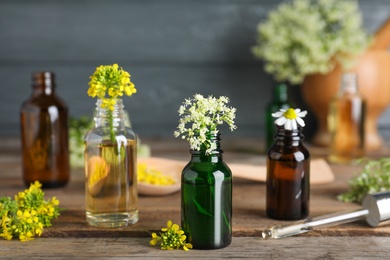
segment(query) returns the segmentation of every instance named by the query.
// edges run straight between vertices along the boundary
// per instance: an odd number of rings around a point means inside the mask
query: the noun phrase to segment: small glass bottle
[[[366,109],[365,100],[360,95],[358,91],[357,78],[355,73],[345,73],[342,77],[340,89],[336,96],[331,100],[328,117],[328,125],[331,138],[329,161],[337,163],[347,163],[354,159],[364,156],[364,132],[365,110]]]
[[[303,139],[302,130],[299,126],[296,130],[285,130],[283,126],[277,126],[277,132],[273,146],[268,150],[267,161],[266,201],[266,213],[271,218],[281,220],[297,220],[306,218],[309,214],[310,182],[309,184],[310,174],[310,156],[309,152],[302,143]]]
[[[274,137],[276,133],[276,128],[274,123],[275,119],[272,117],[272,113],[274,113],[280,110],[281,109],[287,109],[291,106],[288,102],[288,88],[286,84],[284,83],[279,83],[277,84],[276,84],[273,90],[273,98],[271,102],[267,105],[266,110],[266,145],[265,150],[269,149],[274,142]]]
[[[137,165],[137,140],[136,135],[133,130],[126,126],[126,120],[122,99],[117,99],[113,112],[107,108],[101,108],[102,100],[99,99],[96,104],[95,127],[88,131],[84,139],[85,143],[84,160],[85,158],[85,181],[86,203],[86,218],[89,225],[101,227],[118,227],[136,223],[138,219]]]
[[[210,154],[205,153],[206,149],[202,147],[200,151],[191,150],[191,160],[185,167],[182,173],[181,190],[181,223],[189,242],[197,249],[216,249],[225,247],[231,244],[232,236],[232,175],[230,170],[223,160],[222,155],[223,151],[220,148],[220,138],[219,134],[211,134],[207,136],[212,140],[216,141],[217,149]]]
[[[37,72],[32,74],[32,85],[33,91],[29,99],[23,102],[20,110],[22,157],[23,179],[26,186],[28,186],[35,181],[41,182],[43,188],[54,188],[63,186],[68,183],[70,176],[69,158],[68,137],[68,110],[66,105],[55,93],[55,78],[53,73],[49,72]]]

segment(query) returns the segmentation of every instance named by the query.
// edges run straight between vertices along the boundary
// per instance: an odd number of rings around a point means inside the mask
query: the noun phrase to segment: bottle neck
[[[344,73],[342,76],[341,85],[340,90],[342,94],[357,94],[358,92],[357,77],[355,73]]]
[[[96,108],[94,120],[95,122],[95,127],[112,127],[115,129],[120,128],[124,128],[125,126],[125,118],[124,107],[122,99],[118,99],[116,100],[116,104],[114,106],[114,110],[110,110],[109,108],[102,108],[102,100],[98,99],[96,103]]]
[[[210,141],[213,144],[215,144],[215,149],[210,153],[206,153],[207,148],[206,145],[202,144],[199,151],[191,149],[190,151],[191,155],[192,161],[201,162],[211,162],[216,163],[222,161],[222,156],[223,152],[221,149],[220,140],[220,133],[207,133],[206,136],[206,140]]]
[[[55,84],[55,77],[54,73],[45,71],[46,72],[36,72],[32,74],[32,85],[35,94],[53,95],[54,94]]]
[[[298,129],[292,130],[286,130],[285,131],[284,126],[277,126],[277,132],[275,136],[275,144],[278,145],[298,146],[304,138],[304,135],[302,134],[302,130],[299,126]]]
[[[288,92],[287,94],[288,89],[286,84],[284,83],[278,83],[274,88],[273,98],[274,102],[287,102],[288,98]]]

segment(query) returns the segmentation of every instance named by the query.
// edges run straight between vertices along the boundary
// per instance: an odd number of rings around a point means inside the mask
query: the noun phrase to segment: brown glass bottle
[[[353,160],[364,156],[364,131],[365,107],[365,100],[359,95],[356,74],[352,73],[345,73],[342,77],[340,89],[336,96],[331,100],[328,116],[328,125],[331,136],[330,152],[329,161],[337,163],[347,163]]]
[[[52,188],[64,186],[69,180],[70,175],[69,162],[68,139],[68,111],[65,104],[55,93],[55,85],[54,74],[50,72],[37,72],[32,74],[32,85],[33,91],[31,95],[22,105],[20,110],[22,157],[23,180],[27,186],[34,181],[38,181],[42,183],[43,188]]]
[[[300,128],[296,130],[285,130],[283,126],[278,126],[274,144],[268,149],[267,162],[266,203],[266,213],[270,218],[282,220],[296,220],[306,218],[309,214],[310,180],[310,156],[309,151],[302,145],[303,136]]]

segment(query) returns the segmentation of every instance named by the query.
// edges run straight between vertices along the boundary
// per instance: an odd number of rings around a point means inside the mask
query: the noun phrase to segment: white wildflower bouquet
[[[186,99],[180,107],[178,112],[181,117],[176,131],[174,131],[174,136],[177,137],[182,136],[182,139],[185,139],[189,141],[191,149],[199,151],[202,146],[206,147],[206,154],[209,154],[216,149],[216,143],[208,138],[208,134],[216,134],[220,131],[216,128],[224,122],[228,124],[231,131],[235,130],[237,128],[234,122],[236,110],[235,108],[226,106],[229,101],[227,97],[223,96],[216,98],[211,95],[206,98],[200,94],[196,94],[190,99]]]
[[[258,34],[257,43],[252,49],[253,54],[265,61],[265,70],[274,75],[276,81],[288,81],[293,84],[300,84],[306,75],[317,73],[329,73],[338,62],[346,69],[352,66],[357,55],[361,54],[367,47],[370,42],[370,38],[362,28],[362,20],[357,0],[294,0],[279,5],[277,9],[269,13],[268,20],[258,25]]]

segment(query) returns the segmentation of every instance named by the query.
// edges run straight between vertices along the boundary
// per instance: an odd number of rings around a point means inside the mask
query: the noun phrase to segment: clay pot
[[[382,112],[384,111],[390,102],[390,54],[387,49],[390,45],[390,18],[376,34],[374,41],[370,47],[362,56],[358,58],[358,63],[351,71],[357,73],[359,91],[366,101],[367,106],[365,128],[365,145],[367,150],[374,150],[380,148],[383,142],[381,137],[377,129],[377,121]],[[321,146],[327,146],[330,142],[330,135],[327,128],[327,120],[328,108],[331,98],[335,96],[339,88],[342,72],[341,66],[336,66],[334,70],[325,75],[319,74],[310,75],[306,77],[302,85],[302,96],[307,104],[315,115],[318,122],[318,129],[312,140],[313,144]]]

